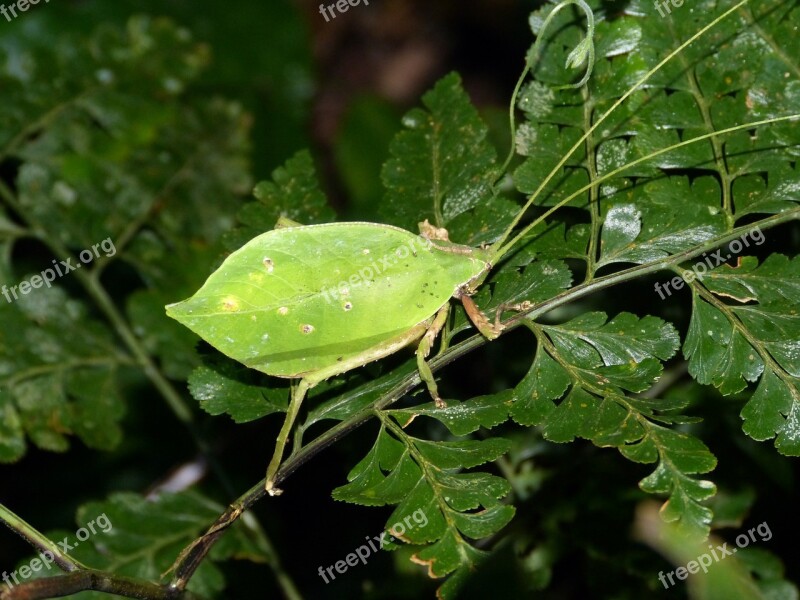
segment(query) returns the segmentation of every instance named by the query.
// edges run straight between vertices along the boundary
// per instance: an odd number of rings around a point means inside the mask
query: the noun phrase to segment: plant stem
[[[146,581],[118,575],[92,569],[82,569],[71,573],[30,581],[0,590],[0,600],[46,600],[50,598],[67,596],[90,590],[143,600],[200,600],[191,592],[175,590]]]
[[[0,151],[0,162],[11,156],[22,143],[27,139],[33,136],[47,127],[65,110],[79,103],[83,98],[88,97],[91,93],[95,91],[94,88],[87,88],[73,98],[64,101],[51,108],[28,125],[22,128]]]
[[[800,119],[800,113],[746,123],[696,137],[653,152],[647,155],[634,160],[605,174],[596,180],[582,187],[551,207],[529,224],[524,227],[512,240],[498,249],[496,244],[490,248],[490,262],[495,265],[500,258],[537,225],[560,208],[566,205],[573,199],[598,185],[620,174],[634,166],[649,161],[656,157],[674,150],[700,141],[729,133],[758,127],[769,124]]]
[[[43,553],[48,553],[52,555],[52,560],[60,567],[64,570],[70,572],[87,568],[81,563],[67,554],[62,552],[58,545],[56,544],[20,517],[0,503],[0,520],[29,543]]]

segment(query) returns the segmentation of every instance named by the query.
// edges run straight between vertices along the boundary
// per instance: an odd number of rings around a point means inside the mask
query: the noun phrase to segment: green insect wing
[[[490,268],[484,251],[430,240],[396,227],[369,223],[338,223],[277,229],[261,234],[230,255],[191,298],[167,307],[167,313],[228,356],[265,373],[286,378],[300,377],[347,361],[399,337],[435,314],[458,290]]]

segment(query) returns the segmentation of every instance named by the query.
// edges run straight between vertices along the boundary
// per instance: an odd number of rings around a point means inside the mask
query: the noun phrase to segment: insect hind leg
[[[445,402],[440,398],[438,391],[438,387],[432,372],[425,359],[428,357],[437,337],[446,323],[449,314],[450,306],[449,302],[438,311],[429,327],[421,339],[417,348],[416,355],[419,373],[422,380],[426,385],[438,409],[446,406]]]
[[[280,495],[282,491],[274,486],[274,478],[280,466],[282,460],[285,447],[287,441],[293,424],[297,416],[303,400],[308,390],[313,384],[306,379],[301,379],[297,386],[292,389],[290,402],[284,422],[277,439],[275,449],[271,460],[267,469],[265,482],[265,489],[270,496]]]

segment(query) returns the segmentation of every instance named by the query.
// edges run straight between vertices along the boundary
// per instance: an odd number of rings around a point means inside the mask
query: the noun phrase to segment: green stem
[[[586,163],[590,182],[593,182],[589,190],[590,230],[590,237],[587,252],[587,265],[585,277],[587,281],[591,280],[594,276],[596,268],[596,263],[599,257],[599,243],[602,224],[599,203],[599,184],[595,154],[596,146],[591,136],[586,138]],[[584,92],[584,119],[588,129],[591,125],[591,116],[594,108],[587,93]]]
[[[450,506],[442,491],[442,486],[438,483],[430,462],[422,455],[414,444],[413,439],[385,412],[378,409],[373,412],[381,422],[384,428],[392,433],[406,448],[412,459],[420,469],[422,476],[427,482],[442,515],[453,539],[458,543],[458,551],[463,561],[468,562],[468,558],[464,550],[467,543],[462,536],[453,517],[454,510]]]
[[[728,170],[722,140],[715,136],[710,139],[716,170],[720,178],[720,183],[722,194],[722,207],[729,225],[733,224],[733,212],[732,189],[734,178]],[[705,130],[713,132],[715,130],[714,119],[709,105],[706,101],[696,74],[690,67],[684,54],[679,59],[681,63],[681,70],[686,72],[689,90],[693,97],[703,122]],[[674,22],[669,20],[669,27],[674,30]]]
[[[741,130],[750,129],[779,122],[800,119],[800,113],[796,114],[773,118],[742,124],[699,136],[653,152],[647,155],[634,160],[605,174],[598,179],[582,187],[551,207],[520,231],[511,241],[501,248],[495,251],[493,245],[490,249],[490,260],[491,264],[497,264],[497,260],[501,257],[529,232],[552,214],[575,198],[590,190],[599,184],[614,177],[635,166],[653,159],[661,155],[675,150],[687,145],[717,136],[723,135]]]
[[[68,372],[73,369],[83,368],[106,367],[115,367],[120,364],[133,364],[131,360],[126,356],[116,356],[114,357],[90,357],[71,361],[39,365],[16,372],[13,376],[9,377],[5,380],[5,385],[11,388],[15,386],[24,380],[54,373],[64,372]]]
[[[37,119],[21,129],[0,151],[0,162],[11,156],[24,141],[50,125],[63,111],[72,106],[95,91],[93,87],[85,90],[73,98],[56,105],[48,110]]]
[[[495,182],[495,186],[499,182],[499,178],[503,177],[508,169],[515,155],[516,141],[516,104],[519,93],[530,70],[530,64],[526,61],[526,65],[521,74],[514,88],[509,106],[509,118],[510,146],[508,154],[504,162],[499,171],[498,178]]]
[[[33,546],[41,551],[51,554],[55,563],[64,570],[69,572],[87,568],[81,563],[67,554],[62,552],[60,547],[31,525],[0,503],[0,521],[4,522],[11,530],[15,532]]]
[[[787,389],[791,389],[795,385],[793,381],[794,377],[789,373],[774,359],[761,340],[757,339],[742,322],[731,306],[721,301],[701,283],[696,279],[688,283],[695,299],[700,298],[721,312],[729,322],[733,330],[739,333],[758,354],[764,364],[765,368],[770,370],[780,379]],[[682,278],[683,270],[674,269]]]
[[[595,123],[566,153],[540,184],[497,241],[490,248],[493,264],[511,248],[530,227],[526,228],[510,242],[506,242],[527,211],[532,205],[552,179],[556,176],[572,155],[616,109],[642,85],[646,82],[666,64],[715,25],[747,3],[750,0],[743,0],[698,31],[686,41],[668,55],[625,92]],[[567,203],[562,201],[553,208],[562,206]]]
[[[103,313],[111,323],[118,335],[124,342],[135,358],[141,369],[167,402],[175,416],[189,428],[200,448],[205,451],[209,450],[198,434],[194,425],[192,412],[188,405],[176,390],[162,374],[133,332],[102,285],[98,281],[95,274],[90,274],[83,271],[76,271],[76,275],[80,280],[89,295],[100,308]]]
[[[271,495],[278,495],[282,492],[273,486],[273,478],[279,467],[283,456],[285,446],[291,432],[292,426],[298,414],[299,410],[309,388],[309,384],[305,379],[301,379],[299,383],[291,389],[291,398],[284,422],[277,438],[273,456],[268,466],[265,479],[267,492]]]
[[[588,80],[592,71],[595,57],[593,40],[595,28],[594,15],[590,7],[582,0],[565,0],[553,8],[546,18],[540,29],[533,46],[526,60],[526,64],[514,88],[509,106],[509,123],[511,139],[511,146],[507,157],[499,172],[499,177],[503,177],[515,155],[516,128],[515,113],[517,99],[525,80],[538,59],[545,36],[545,32],[553,19],[560,11],[570,5],[577,5],[585,13],[587,20],[587,35],[578,45],[588,44],[587,63],[587,69],[579,82],[555,87],[556,90],[582,87]]]

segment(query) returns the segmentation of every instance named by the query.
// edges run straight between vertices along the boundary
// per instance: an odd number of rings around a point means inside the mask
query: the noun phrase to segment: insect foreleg
[[[497,317],[493,325],[487,317],[477,306],[470,296],[466,294],[462,294],[460,298],[468,317],[479,331],[489,340],[494,340],[500,335],[504,327]],[[498,309],[498,316],[501,311]]]
[[[300,380],[298,384],[292,388],[290,403],[287,412],[284,422],[277,439],[273,456],[269,464],[266,475],[266,482],[265,489],[271,496],[280,495],[283,491],[274,487],[273,479],[281,463],[285,446],[293,424],[296,418],[303,400],[308,390],[313,385],[305,378]]]
[[[418,368],[422,380],[427,386],[430,394],[438,408],[445,408],[445,403],[438,394],[438,388],[431,370],[425,359],[427,358],[437,337],[446,323],[450,308],[449,302],[438,311],[429,327],[421,339],[418,346],[416,353]]]
[[[514,311],[519,312],[528,310],[532,307],[532,303],[526,300],[520,303],[503,303],[498,306],[496,310],[495,317],[494,328],[497,329],[502,330],[503,327],[501,321],[503,312],[508,311]]]
[[[505,326],[501,323],[502,313],[509,310],[518,311],[528,310],[533,305],[528,301],[524,301],[520,303],[502,303],[497,307],[495,315],[494,323],[491,323],[485,313],[480,310],[469,295],[463,293],[460,298],[467,314],[469,318],[475,326],[487,339],[492,340],[496,339],[502,332]]]

